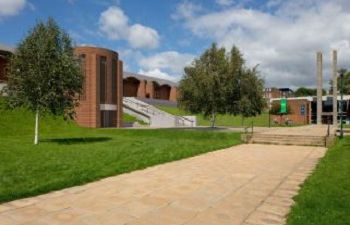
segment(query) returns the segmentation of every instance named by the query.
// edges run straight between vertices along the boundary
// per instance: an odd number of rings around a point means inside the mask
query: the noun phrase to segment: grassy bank
[[[145,121],[140,120],[134,116],[126,113],[123,113],[123,122],[126,123],[133,123],[137,122],[142,125],[147,125],[147,123],[143,122]]]
[[[350,137],[346,137],[327,152],[326,156],[322,159],[313,175],[307,179],[298,196],[295,198],[296,202],[288,218],[287,225],[341,225],[350,224],[350,181],[349,177],[350,171]]]
[[[41,142],[37,147],[33,145],[34,115],[26,110],[7,111],[0,109],[0,154],[1,158],[0,169],[0,203],[24,197],[31,196],[96,180],[101,178],[141,169],[154,165],[180,159],[231,146],[239,143],[239,134],[231,133],[175,130],[134,130],[112,129],[90,129],[78,127],[74,122],[69,123],[54,117],[42,117],[40,130]]]
[[[254,123],[254,126],[264,127],[268,127],[269,125],[269,117],[268,113],[265,112],[255,117],[252,117],[244,118],[243,121],[241,116],[227,115],[219,115],[217,116],[216,125],[219,126],[231,126],[235,127],[240,126],[251,126],[252,122]],[[182,110],[176,107],[173,107],[161,105],[157,105],[156,107],[171,114],[176,115],[182,116],[186,115],[190,115],[189,113]],[[197,121],[199,126],[210,126],[211,124],[210,119],[206,118],[205,119],[203,115],[197,113]],[[271,123],[271,127],[275,124]]]

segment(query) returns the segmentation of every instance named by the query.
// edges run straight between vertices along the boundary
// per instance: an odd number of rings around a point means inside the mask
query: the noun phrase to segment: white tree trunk
[[[35,122],[35,132],[34,143],[36,146],[39,142],[39,110],[36,111]]]
[[[212,112],[211,123],[212,121],[211,127],[214,128],[215,127],[216,117],[216,113],[214,112]]]

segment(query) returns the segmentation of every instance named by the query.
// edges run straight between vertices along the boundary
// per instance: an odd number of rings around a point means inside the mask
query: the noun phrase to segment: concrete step
[[[258,134],[253,134],[252,139],[251,137],[250,143],[268,144],[279,145],[288,145],[309,146],[325,146],[326,142],[326,141],[325,137],[319,136],[311,136],[291,135],[286,135],[266,134],[262,134],[256,133]]]
[[[291,142],[275,141],[258,141],[254,140],[250,142],[254,144],[262,144],[279,145],[287,145],[304,146],[314,146],[323,147],[325,146],[325,142],[319,142],[315,143],[309,142],[301,143]]]
[[[271,134],[257,133],[253,133],[254,137],[271,138],[281,138],[298,139],[304,138],[311,139],[320,139],[325,138],[322,136],[318,136],[306,135],[308,136],[302,135],[285,135]]]
[[[300,138],[298,139],[285,137],[283,138],[272,138],[274,137],[269,138],[259,137],[254,137],[253,135],[253,139],[256,140],[267,140],[276,141],[274,140],[282,141],[286,141],[303,142],[321,142],[325,140],[325,138],[320,138],[316,139],[312,138],[313,139],[305,138]]]
[[[253,136],[253,139],[260,140],[270,140],[274,141],[272,140],[287,141],[292,141],[303,142],[307,141],[316,142],[323,141],[326,139],[324,138],[320,138],[316,139],[312,138],[313,139],[307,138],[302,138],[302,137],[297,139],[295,138],[290,138],[286,137],[280,138],[276,138],[270,137],[272,138],[257,137]]]

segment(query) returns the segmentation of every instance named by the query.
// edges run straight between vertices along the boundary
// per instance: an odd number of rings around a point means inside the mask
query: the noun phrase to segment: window
[[[100,75],[100,104],[104,104],[106,103],[107,87],[106,89],[107,81],[107,72],[106,74],[107,68],[106,57],[102,56],[100,58],[99,68],[101,70],[99,71]]]
[[[116,111],[111,111],[101,110],[101,127],[115,127],[116,125]]]
[[[117,66],[116,68],[117,61],[118,60],[114,59],[112,61],[112,80],[111,78],[112,86],[112,104],[117,104],[117,78],[116,80],[117,76]]]
[[[79,100],[86,100],[86,78],[87,80],[86,75],[86,56],[85,54],[81,54],[79,57],[79,61],[82,74],[84,79],[83,81],[82,92],[79,97]]]

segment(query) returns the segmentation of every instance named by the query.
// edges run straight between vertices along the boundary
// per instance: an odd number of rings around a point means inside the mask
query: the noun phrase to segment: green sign
[[[280,104],[281,108],[280,106],[280,113],[282,114],[286,114],[287,112],[287,99],[283,98],[285,99],[281,99]]]

